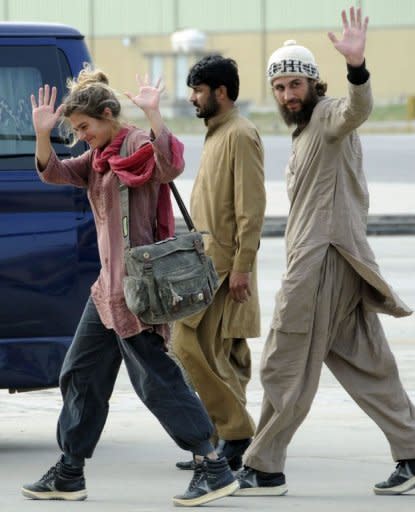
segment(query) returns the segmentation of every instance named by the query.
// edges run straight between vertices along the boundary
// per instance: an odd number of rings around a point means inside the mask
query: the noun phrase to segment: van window
[[[33,152],[33,145],[34,133],[31,115],[31,106],[29,100],[30,94],[38,90],[42,83],[42,77],[40,72],[37,68],[31,67],[9,67],[5,66],[0,68],[0,81],[1,85],[0,108],[0,152],[3,154],[25,154]]]
[[[58,88],[58,96],[56,105],[60,104],[62,97],[66,92],[66,80],[71,74],[66,58],[62,52],[51,46],[0,46],[0,169],[10,169],[10,157],[17,157],[19,169],[33,169],[33,156],[35,149],[35,136],[33,128],[30,96],[33,92],[36,96],[40,86],[47,83]],[[52,141],[55,150],[59,156],[74,156],[73,151],[67,147],[68,141],[62,139],[59,131],[56,126],[52,133]]]

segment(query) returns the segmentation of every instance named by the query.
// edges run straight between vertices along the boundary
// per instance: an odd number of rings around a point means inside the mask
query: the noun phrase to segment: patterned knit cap
[[[286,40],[284,44],[271,55],[268,62],[267,71],[268,80],[271,84],[275,78],[283,76],[302,76],[318,80],[319,78],[319,71],[313,55],[308,49],[297,44],[296,40]]]

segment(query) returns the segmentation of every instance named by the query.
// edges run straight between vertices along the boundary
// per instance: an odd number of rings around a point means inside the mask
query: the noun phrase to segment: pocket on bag
[[[146,284],[143,280],[132,276],[125,276],[123,282],[125,299],[127,306],[134,314],[138,316],[145,312],[149,308],[149,303],[148,292]]]
[[[167,312],[177,313],[178,318],[182,316],[181,313],[185,310],[187,315],[190,315],[209,305],[212,300],[217,284],[214,273],[210,272],[208,276],[205,270],[201,264],[197,267],[184,268],[181,272],[176,272],[170,276],[168,275],[161,277],[158,283],[158,290],[161,301]]]

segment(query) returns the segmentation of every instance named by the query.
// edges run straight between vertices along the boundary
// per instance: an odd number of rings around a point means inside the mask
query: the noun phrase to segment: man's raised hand
[[[363,64],[366,41],[366,34],[369,20],[366,16],[362,22],[362,17],[361,8],[357,8],[356,12],[354,7],[350,7],[350,20],[348,20],[346,12],[343,10],[341,14],[343,27],[342,39],[338,39],[333,32],[329,32],[328,36],[336,49],[345,57],[347,64],[357,67]]]

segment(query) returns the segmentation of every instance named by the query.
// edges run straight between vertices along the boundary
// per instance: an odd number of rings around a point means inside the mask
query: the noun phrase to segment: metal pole
[[[267,95],[267,90],[265,76],[265,69],[267,58],[267,42],[266,40],[267,36],[267,32],[266,21],[267,13],[266,4],[267,0],[261,0],[260,9],[260,26],[261,30],[260,35],[260,60],[261,66],[260,70],[261,90],[261,97],[262,103],[265,103]]]
[[[8,0],[4,0],[4,19],[5,21],[9,21],[9,2]]]
[[[173,32],[179,30],[179,7],[178,0],[174,0],[173,7]]]
[[[90,42],[89,46],[92,59],[93,61],[95,57],[95,25],[94,21],[95,13],[95,4],[94,0],[89,0],[89,38]]]

